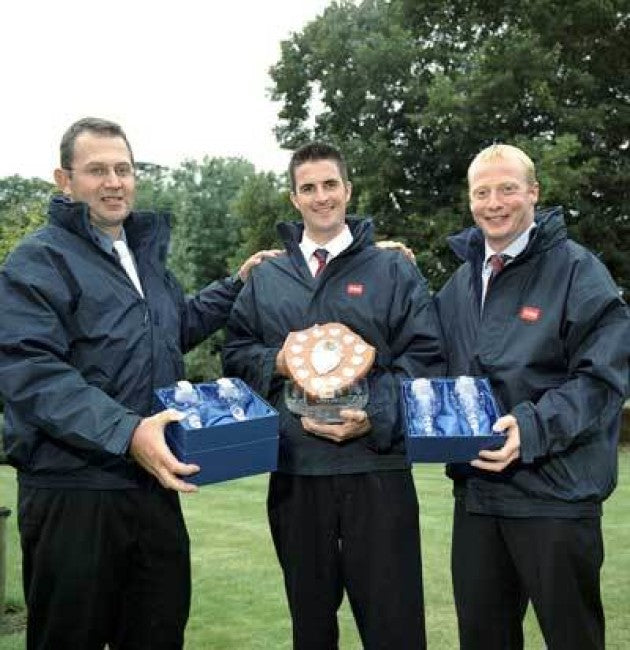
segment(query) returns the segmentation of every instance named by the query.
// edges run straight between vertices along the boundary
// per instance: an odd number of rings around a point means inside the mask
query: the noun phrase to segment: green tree
[[[0,178],[0,211],[13,207],[26,204],[32,202],[46,203],[49,199],[54,190],[54,185],[39,178],[25,178],[19,175],[13,175],[4,178]]]
[[[191,160],[186,161],[171,173],[178,196],[174,212],[174,225],[171,262],[173,267],[182,281],[187,291],[193,291],[218,278],[223,277],[230,272],[228,261],[234,254],[239,244],[239,221],[231,212],[230,206],[245,181],[255,173],[254,165],[242,159],[206,158],[200,163]]]
[[[46,220],[46,212],[47,202],[36,199],[18,205],[14,205],[0,210],[0,263],[3,263],[7,256],[26,235],[43,225]]]
[[[276,224],[282,221],[292,220],[296,218],[296,214],[289,200],[289,193],[284,181],[272,172],[255,174],[247,179],[243,185],[232,205],[232,213],[237,217],[240,224],[240,244],[230,261],[231,267],[236,268],[249,256],[257,251],[272,248],[282,248],[282,243],[278,238],[276,230]]]
[[[172,180],[170,168],[153,163],[141,162],[136,162],[136,188],[135,209],[172,214],[176,208],[178,200],[178,192]]]
[[[564,202],[572,235],[602,255],[620,285],[630,286],[629,183],[630,84],[629,11],[627,0],[534,0],[530,2],[487,0],[365,0],[360,3],[338,2],[282,45],[281,60],[272,68],[273,98],[283,103],[276,132],[281,145],[291,148],[311,137],[325,138],[344,149],[352,169],[358,211],[374,214],[379,232],[404,239],[415,248],[434,286],[440,286],[454,266],[443,237],[469,223],[465,184],[466,169],[475,152],[495,141],[518,143],[535,158],[543,183],[543,203]]]
[[[8,254],[20,241],[26,235],[45,223],[47,216],[47,205],[55,187],[50,183],[38,178],[24,178],[18,175],[0,178],[0,263],[2,263]]]
[[[202,162],[188,160],[158,181],[163,189],[159,197],[170,197],[162,206],[172,212],[173,231],[170,258],[170,264],[187,293],[193,293],[214,280],[224,277],[236,269],[229,266],[229,261],[234,257],[239,244],[240,221],[232,212],[230,207],[241,187],[255,172],[253,165],[243,159],[229,158],[204,158]],[[221,375],[221,367],[219,353],[224,334],[220,331],[188,354],[186,360],[188,378],[196,381]]]

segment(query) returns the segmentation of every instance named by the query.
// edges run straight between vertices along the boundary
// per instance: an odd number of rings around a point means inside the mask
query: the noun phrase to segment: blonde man
[[[568,238],[561,208],[537,210],[539,191],[534,165],[523,150],[499,143],[481,151],[473,160],[468,172],[470,208],[477,226],[449,239],[452,249],[464,262],[436,297],[444,334],[450,374],[488,376],[504,415],[493,427],[505,434],[505,444],[498,450],[481,452],[469,465],[450,465],[447,472],[454,482],[455,504],[452,555],[452,573],[461,649],[510,650],[523,648],[522,621],[528,602],[532,603],[549,650],[604,649],[604,616],[600,594],[600,571],[603,560],[601,525],[602,503],[616,486],[617,446],[621,407],[628,390],[628,358],[630,354],[630,322],[627,308],[606,268],[592,253]]]

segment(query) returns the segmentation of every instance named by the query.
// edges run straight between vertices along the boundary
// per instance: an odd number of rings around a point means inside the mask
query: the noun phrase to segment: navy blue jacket
[[[342,474],[409,467],[405,455],[404,434],[398,411],[399,377],[443,374],[444,369],[434,308],[424,280],[416,267],[399,252],[379,249],[372,244],[373,226],[371,221],[347,218],[353,237],[352,245],[331,261],[317,278],[313,278],[299,248],[303,230],[302,222],[281,224],[278,229],[289,254],[265,262],[255,269],[250,279],[236,301],[228,325],[228,335],[224,350],[224,374],[240,376],[280,412],[280,440],[279,471],[297,474]],[[340,322],[359,334],[377,349],[376,363],[368,377],[370,397],[366,410],[373,428],[366,436],[339,444],[306,433],[301,426],[300,418],[287,410],[283,397],[284,378],[274,374],[276,356],[289,333],[327,322]]]
[[[436,297],[448,357],[449,375],[470,374],[489,378],[502,411],[516,416],[521,437],[520,459],[498,474],[476,470],[467,465],[451,465],[447,473],[455,480],[455,493],[465,498],[469,512],[511,516],[598,516],[601,512],[601,503],[615,488],[617,475],[617,448],[621,408],[629,386],[630,322],[628,310],[606,268],[593,254],[568,238],[560,208],[536,214],[537,225],[525,250],[494,279],[481,312],[481,267],[484,254],[484,238],[479,228],[471,228],[450,239],[451,248],[464,262]]]
[[[153,479],[125,457],[132,433],[141,418],[151,414],[154,388],[171,384],[184,377],[183,354],[224,324],[241,284],[228,279],[211,285],[187,301],[176,281],[164,267],[170,230],[167,217],[148,213],[131,213],[124,226],[128,243],[134,254],[146,298],[140,296],[113,254],[108,254],[97,245],[89,222],[87,206],[56,198],[51,201],[48,225],[28,237],[12,252],[0,272],[1,309],[0,314],[0,391],[5,401],[5,449],[23,484],[44,487],[125,488]]]

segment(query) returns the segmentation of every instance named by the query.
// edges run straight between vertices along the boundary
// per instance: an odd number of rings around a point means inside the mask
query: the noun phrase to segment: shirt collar
[[[517,257],[526,247],[529,242],[531,231],[537,226],[533,222],[530,226],[505,248],[501,253],[501,255],[507,255],[511,259]],[[497,253],[488,244],[487,239],[485,242],[485,249],[484,266],[488,264],[489,257]]]
[[[90,228],[93,239],[100,248],[107,253],[114,253],[114,239],[109,234],[90,223]],[[118,239],[124,241],[127,245],[127,240],[124,228],[121,228]]]
[[[306,261],[308,262],[316,249],[321,248],[325,248],[329,254],[328,261],[339,255],[344,250],[350,246],[353,240],[350,230],[347,223],[341,232],[336,236],[324,244],[314,242],[305,234],[303,234],[300,247]]]

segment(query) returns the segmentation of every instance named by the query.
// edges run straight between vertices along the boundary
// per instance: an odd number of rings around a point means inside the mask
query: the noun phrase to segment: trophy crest
[[[363,408],[367,402],[367,384],[364,380],[375,360],[376,349],[367,343],[357,334],[341,323],[316,324],[309,329],[289,333],[285,348],[286,361],[291,381],[286,388],[287,406],[294,412],[329,422],[339,422],[339,410],[345,408]]]

